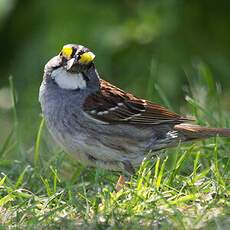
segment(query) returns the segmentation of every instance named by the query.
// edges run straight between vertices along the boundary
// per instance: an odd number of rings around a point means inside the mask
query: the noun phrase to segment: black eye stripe
[[[76,47],[72,47],[71,59],[72,58],[73,58],[77,50]]]
[[[85,52],[82,48],[78,53],[79,56],[85,53]]]

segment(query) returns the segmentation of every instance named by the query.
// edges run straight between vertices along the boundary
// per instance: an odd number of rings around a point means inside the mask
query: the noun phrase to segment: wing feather
[[[149,125],[160,124],[164,123],[179,124],[184,122],[189,121],[189,119],[182,117],[176,113],[172,112],[161,106],[146,100],[140,99],[136,97],[129,93],[127,93],[103,80],[101,80],[101,90],[88,96],[85,101],[83,108],[86,113],[95,119],[105,122],[110,123],[127,123],[138,125]]]

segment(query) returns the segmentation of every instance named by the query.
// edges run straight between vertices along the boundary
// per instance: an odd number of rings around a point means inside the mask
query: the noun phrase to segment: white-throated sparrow
[[[39,99],[44,117],[49,130],[56,141],[62,146],[64,150],[74,155],[82,164],[93,166],[97,166],[111,170],[128,172],[132,174],[135,168],[139,166],[148,152],[175,146],[180,142],[186,142],[211,137],[217,135],[230,137],[230,129],[214,128],[207,128],[185,123],[189,120],[161,106],[146,100],[138,98],[129,93],[127,93],[105,81],[100,78],[93,62],[95,55],[86,48],[80,45],[69,44],[64,46],[61,52],[50,60],[46,65],[43,80],[40,89]]]

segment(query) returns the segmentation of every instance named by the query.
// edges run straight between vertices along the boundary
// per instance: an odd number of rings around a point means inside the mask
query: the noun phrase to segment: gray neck
[[[100,78],[98,73],[93,63],[90,68],[84,71],[83,70],[83,74],[87,77],[85,78],[89,78],[87,80],[87,88],[93,92],[95,92],[99,90],[100,88]]]

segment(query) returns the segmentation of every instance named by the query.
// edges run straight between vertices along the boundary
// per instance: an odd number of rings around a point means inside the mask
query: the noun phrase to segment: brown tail
[[[196,125],[195,125],[183,123],[181,124],[173,126],[175,127],[173,128],[185,137],[185,141],[195,140],[204,139],[216,136],[226,137],[230,137],[230,128],[213,128],[203,127]]]

